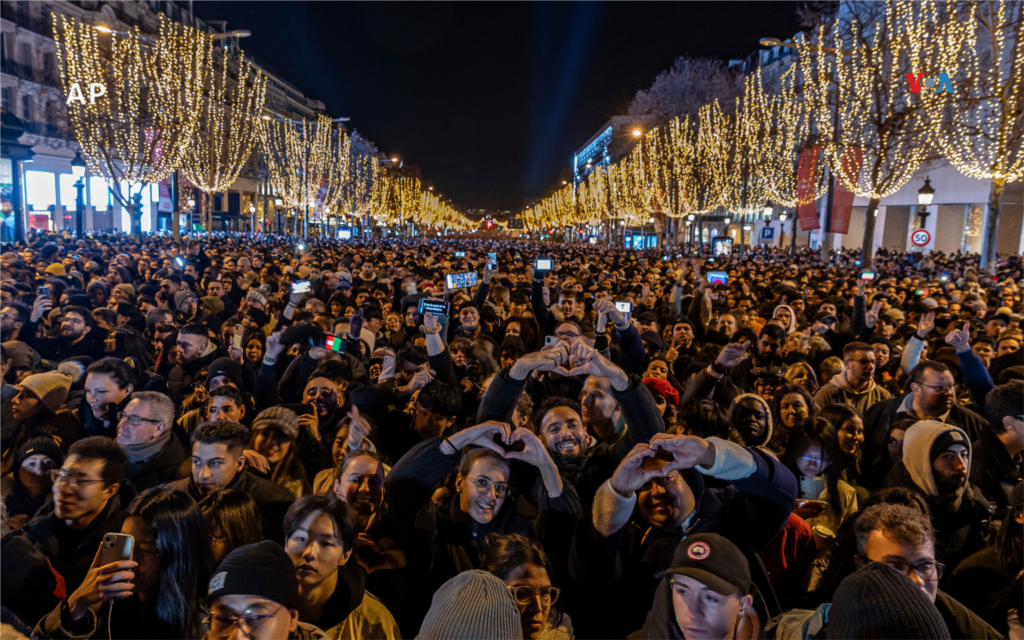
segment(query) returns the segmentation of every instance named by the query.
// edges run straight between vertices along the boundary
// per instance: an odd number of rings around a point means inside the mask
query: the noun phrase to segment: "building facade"
[[[211,33],[226,33],[224,22],[205,23],[171,0],[118,1],[86,0],[52,0],[48,2],[5,0],[0,6],[0,94],[3,109],[24,121],[25,132],[18,141],[31,146],[35,157],[21,164],[22,193],[26,207],[24,229],[53,230],[75,229],[77,191],[70,167],[78,149],[64,116],[62,92],[50,12],[118,30],[137,26],[143,29],[156,29],[160,15]],[[190,197],[196,201],[195,215],[182,214],[181,227],[183,232],[199,224],[215,230],[249,231],[255,217],[258,229],[263,218],[271,229],[276,218],[272,192],[267,188],[265,167],[258,153],[254,153],[233,185],[224,193],[206,195],[182,182],[181,210],[188,209],[184,202]],[[111,194],[108,181],[87,171],[84,192],[84,228],[89,231],[130,231],[130,215]],[[265,113],[278,117],[311,119],[325,110],[321,101],[308,97],[265,64],[246,53],[247,58],[268,77]],[[169,230],[172,226],[169,180],[154,185],[120,185],[122,195],[142,193],[142,231]],[[5,228],[4,239],[8,239],[12,222],[11,192],[18,164],[5,157],[0,164],[0,192]],[[222,47],[238,50],[238,37],[217,40]]]

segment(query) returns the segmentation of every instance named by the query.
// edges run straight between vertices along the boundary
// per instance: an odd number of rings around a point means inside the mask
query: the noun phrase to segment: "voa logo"
[[[934,93],[942,93],[953,94],[954,92],[950,78],[948,73],[943,72],[934,77],[925,77],[924,73],[913,74],[908,72],[906,76],[911,92],[916,94],[921,93],[922,85],[927,89],[931,89],[935,87]]]

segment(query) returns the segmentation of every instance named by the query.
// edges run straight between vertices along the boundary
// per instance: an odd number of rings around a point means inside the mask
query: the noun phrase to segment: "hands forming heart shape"
[[[537,369],[547,371],[565,376],[574,376],[587,375],[608,376],[608,362],[595,350],[582,341],[578,341],[571,346],[564,341],[559,341],[553,348],[542,352],[543,357],[548,361]]]

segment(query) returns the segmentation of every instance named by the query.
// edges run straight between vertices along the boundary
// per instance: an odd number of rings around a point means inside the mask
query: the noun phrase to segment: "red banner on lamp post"
[[[849,232],[849,227],[854,193],[846,188],[841,181],[837,181],[834,197],[834,204],[829,232],[834,233],[845,234]],[[860,171],[862,160],[862,149],[858,146],[852,146],[845,149],[840,160],[842,167],[841,175],[857,177]]]
[[[816,173],[818,156],[821,149],[819,145],[801,148],[798,162],[797,185],[798,206],[797,210],[801,229],[807,231],[819,229],[820,225],[814,196],[815,190],[815,183],[814,178]]]

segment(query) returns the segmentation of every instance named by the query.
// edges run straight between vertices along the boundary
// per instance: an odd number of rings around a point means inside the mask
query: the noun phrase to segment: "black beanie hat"
[[[63,464],[64,456],[55,440],[49,436],[39,436],[26,441],[18,450],[15,459],[14,469],[20,468],[25,459],[33,455],[43,455],[52,459],[56,464],[58,468]]]
[[[923,639],[943,640],[952,637],[937,608],[909,577],[882,563],[873,561],[842,581],[834,594],[828,616],[827,639],[850,639],[900,638],[908,640]]]
[[[216,377],[224,375],[230,379],[240,391],[244,389],[241,366],[230,358],[225,357],[214,360],[210,365],[207,371],[207,386]]]
[[[208,597],[210,602],[227,595],[249,595],[262,597],[291,608],[298,608],[300,601],[298,581],[295,565],[281,546],[272,541],[265,540],[258,543],[238,547],[229,553],[218,567],[209,584]]]

